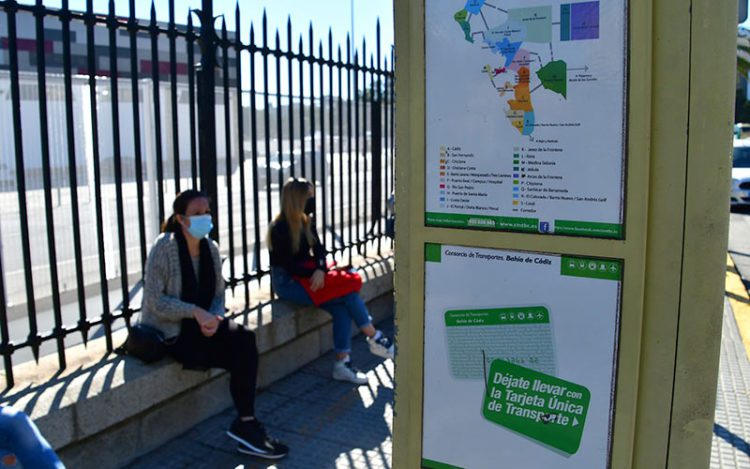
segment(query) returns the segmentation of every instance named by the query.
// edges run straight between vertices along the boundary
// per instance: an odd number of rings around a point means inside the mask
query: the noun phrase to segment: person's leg
[[[346,297],[341,297],[322,304],[320,307],[329,313],[332,317],[334,351],[338,360],[342,359],[349,355],[351,348],[351,327],[352,317],[350,315]]]
[[[279,298],[283,300],[288,301],[302,305],[312,305],[313,301],[299,282],[298,282],[287,272],[283,268],[273,267],[271,278],[274,291]]]
[[[394,348],[392,340],[374,327],[372,323],[372,319],[361,296],[357,293],[352,293],[343,297],[347,311],[356,324],[367,338],[368,345],[371,353],[384,358],[388,358],[392,359],[394,356]]]
[[[21,463],[23,467],[45,469],[64,469],[64,466],[57,456],[54,451],[35,425],[26,414],[11,407],[3,406],[0,410],[0,447],[16,456],[17,460]]]
[[[257,379],[258,357],[255,334],[245,327],[230,319],[224,319],[216,333],[210,340],[211,346],[207,352],[210,366],[227,369],[230,374],[230,391],[240,419],[246,420],[255,416],[255,395]]]
[[[333,330],[334,350],[336,354],[336,358],[333,368],[333,378],[337,380],[346,381],[356,384],[364,384],[368,382],[366,375],[352,366],[349,356],[351,349],[351,327],[352,319],[346,297],[342,297],[330,301],[320,306],[333,317]]]
[[[214,335],[195,342],[200,344],[207,366],[211,368],[220,368],[228,370],[230,374],[230,391],[238,416],[227,431],[228,435],[239,443],[237,450],[242,453],[269,459],[281,459],[288,453],[288,448],[280,442],[268,436],[263,426],[255,417],[255,400],[258,360],[255,333],[231,319],[224,319]]]

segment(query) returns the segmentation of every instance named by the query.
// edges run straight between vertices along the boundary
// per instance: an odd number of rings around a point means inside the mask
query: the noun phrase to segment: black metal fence
[[[193,12],[181,26],[175,20],[174,0],[169,0],[169,24],[157,22],[153,5],[149,23],[135,19],[135,0],[130,0],[130,18],[115,17],[113,0],[106,15],[94,13],[93,0],[87,0],[87,12],[72,12],[64,0],[61,9],[49,9],[38,0],[35,6],[0,0],[0,99],[0,131],[8,134],[0,169],[0,346],[7,386],[14,385],[13,365],[25,351],[36,359],[48,351],[57,352],[60,368],[66,367],[66,345],[103,334],[111,351],[113,329],[124,327],[139,310],[141,277],[148,250],[176,192],[197,186],[211,195],[216,237],[221,243],[228,289],[242,288],[248,302],[251,287],[270,271],[264,242],[266,226],[278,210],[280,187],[289,176],[304,176],[316,183],[317,226],[331,255],[346,259],[369,247],[382,248],[386,200],[394,188],[394,122],[393,59],[391,48],[381,51],[379,23],[374,51],[369,52],[365,41],[357,48],[349,41],[334,48],[331,31],[322,39],[314,34],[312,25],[302,34],[294,35],[290,19],[285,32],[270,39],[265,14],[261,25],[241,32],[239,6],[233,33],[223,20],[217,32],[213,19],[194,26],[193,19],[213,18],[211,1],[204,0],[200,15]]]

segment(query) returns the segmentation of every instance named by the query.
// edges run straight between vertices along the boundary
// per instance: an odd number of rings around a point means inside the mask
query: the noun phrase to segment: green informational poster
[[[465,0],[425,0],[425,113],[426,139],[425,170],[426,186],[424,222],[427,226],[543,233],[608,238],[624,237],[625,126],[626,120],[626,0],[591,1]]]
[[[623,263],[619,260],[430,244],[425,245],[425,331],[423,431],[423,468],[476,468],[607,469],[610,455],[620,298]]]

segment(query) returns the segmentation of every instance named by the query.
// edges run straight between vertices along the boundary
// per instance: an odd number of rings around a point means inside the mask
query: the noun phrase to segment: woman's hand
[[[325,272],[319,269],[314,271],[310,279],[310,289],[313,291],[317,291],[325,286]]]
[[[213,336],[216,332],[222,319],[221,317],[214,315],[199,307],[196,307],[193,311],[193,316],[199,324],[201,329],[201,332],[204,336],[209,337]]]

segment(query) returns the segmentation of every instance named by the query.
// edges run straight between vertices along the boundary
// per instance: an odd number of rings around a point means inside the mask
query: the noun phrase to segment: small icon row
[[[590,260],[570,260],[568,263],[568,267],[573,270],[583,270],[615,273],[619,272],[619,267],[617,263],[596,261]]]
[[[535,319],[541,320],[545,317],[542,313],[538,312],[537,313],[531,312],[518,312],[516,313],[504,313],[500,314],[500,318],[502,321],[513,320],[525,320],[532,321]]]

